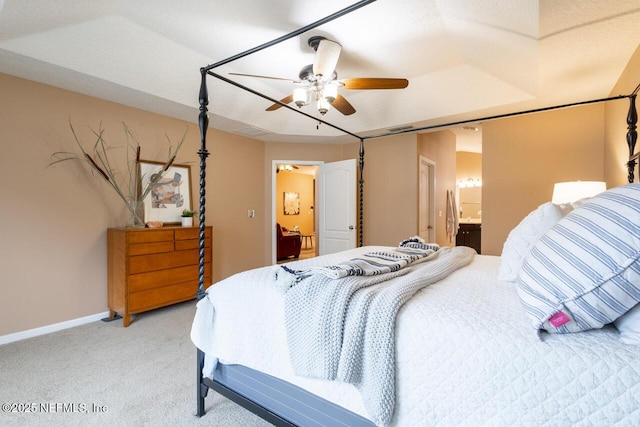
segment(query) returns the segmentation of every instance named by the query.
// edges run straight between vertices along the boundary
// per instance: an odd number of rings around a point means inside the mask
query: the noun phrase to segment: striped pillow
[[[634,183],[612,189],[594,197],[564,217],[545,234],[534,246],[524,262],[518,278],[518,291],[522,304],[532,320],[536,329],[542,329],[552,333],[567,333],[599,328],[621,316],[640,301],[640,183]]]

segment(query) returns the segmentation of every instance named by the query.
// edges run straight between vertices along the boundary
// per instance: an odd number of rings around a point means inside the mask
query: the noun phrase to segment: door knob
[[[349,230],[353,230],[354,228],[353,224],[352,226],[351,224],[349,227]]]

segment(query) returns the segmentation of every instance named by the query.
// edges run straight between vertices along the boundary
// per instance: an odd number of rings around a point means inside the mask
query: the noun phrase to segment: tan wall
[[[451,190],[455,191],[456,179],[456,142],[455,135],[449,131],[439,131],[418,135],[419,147],[419,154],[423,155],[436,163],[436,193],[435,197],[436,209],[436,242],[442,246],[454,246],[456,241],[449,241],[446,232],[446,194],[447,190]]]
[[[466,180],[470,178],[474,179],[478,178],[482,179],[482,154],[470,152],[458,151],[456,154],[456,181]]]
[[[500,255],[507,235],[527,214],[541,204],[551,200],[554,183],[575,180],[603,180],[604,122],[604,104],[594,104],[586,106],[570,108],[485,122],[483,126],[483,148],[482,165],[483,177],[482,254]]]
[[[574,180],[606,180],[608,188],[626,184],[627,180],[626,164],[628,153],[626,142],[627,125],[626,120],[630,100],[623,99],[604,103],[547,112],[483,123],[483,210],[482,253],[500,255],[507,234],[523,217],[540,204],[550,200],[555,182]],[[609,96],[630,94],[640,82],[640,46],[633,55]],[[639,174],[636,170],[636,182]]]
[[[605,109],[605,151],[604,156],[605,166],[605,179],[609,188],[622,185],[627,183],[627,170],[626,165],[628,158],[628,150],[626,142],[627,125],[626,120],[630,102],[627,98],[606,103]],[[640,45],[630,60],[617,83],[611,91],[610,96],[625,95],[631,94],[640,82]],[[635,181],[638,181],[639,172],[636,167],[635,176]],[[640,108],[640,105],[636,99],[636,109]],[[636,152],[640,148],[637,143]]]
[[[364,245],[389,245],[394,246],[404,239],[417,234],[417,194],[418,172],[417,141],[416,135],[402,135],[365,141],[364,196]]]
[[[310,234],[314,232],[314,209],[310,209],[314,204],[314,177],[310,175],[284,171],[276,174],[276,221],[282,226],[290,230],[297,226],[302,234]],[[295,215],[284,215],[284,192],[294,192],[299,194],[300,207],[299,214]]]
[[[207,179],[206,183],[207,209],[207,224],[214,226],[214,251],[213,256],[214,282],[241,271],[265,265],[264,246],[259,243],[267,239],[261,218],[266,212],[263,181],[264,172],[264,143],[241,136],[209,129],[207,136],[207,148],[211,154],[207,160]],[[248,218],[248,209],[253,209],[257,215],[253,218]]]
[[[98,128],[101,122],[107,133],[121,137],[123,120],[138,134],[145,160],[161,159],[160,147],[165,147],[165,134],[176,143],[187,129],[187,139],[176,162],[192,164],[194,208],[197,204],[199,132],[196,125],[10,76],[0,74],[0,130],[2,149],[0,157],[0,199],[4,201],[1,225],[0,251],[3,255],[0,273],[0,336],[104,312],[107,308],[106,261],[106,228],[125,225],[126,215],[122,202],[100,181],[77,164],[63,164],[47,169],[52,152],[76,149],[68,123],[70,118],[87,144],[93,141],[88,128]],[[214,226],[214,278],[220,278],[255,265],[262,265],[264,255],[262,246],[246,245],[247,241],[264,241],[264,229],[261,223],[247,219],[246,211],[249,207],[264,212],[264,144],[250,139],[209,130],[209,156],[207,174],[207,223]],[[238,173],[237,162],[243,161],[243,173]]]

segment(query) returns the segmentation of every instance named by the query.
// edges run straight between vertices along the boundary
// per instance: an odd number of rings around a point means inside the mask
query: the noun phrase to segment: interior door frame
[[[323,161],[295,160],[272,160],[271,175],[271,195],[270,199],[271,209],[271,223],[270,227],[271,245],[271,264],[277,264],[277,244],[276,225],[277,221],[276,206],[276,170],[277,164],[282,164],[282,163],[294,165],[316,166],[318,167],[326,162]],[[316,191],[314,206],[315,211],[317,211],[318,196]],[[316,231],[317,233],[317,215],[314,219]],[[317,186],[317,181],[315,185]]]
[[[435,193],[436,183],[436,162],[423,155],[419,155],[419,180],[423,167],[428,167],[428,193],[427,208],[428,214],[427,218],[428,228],[428,241],[435,242],[436,236],[436,197]],[[420,210],[421,200],[423,195],[419,188],[418,190],[419,194],[418,209]],[[418,233],[419,235],[421,230],[420,225],[420,212],[419,210],[418,227]]]

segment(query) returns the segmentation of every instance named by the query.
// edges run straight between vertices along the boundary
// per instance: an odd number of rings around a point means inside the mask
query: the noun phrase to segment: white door
[[[419,177],[419,226],[418,235],[427,242],[435,242],[435,163],[423,156],[420,156]]]
[[[356,159],[348,160],[320,165],[318,177],[318,211],[319,231],[317,237],[319,255],[323,255],[351,249],[356,247]]]

